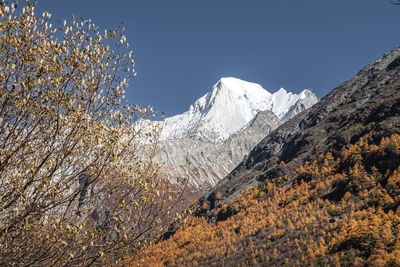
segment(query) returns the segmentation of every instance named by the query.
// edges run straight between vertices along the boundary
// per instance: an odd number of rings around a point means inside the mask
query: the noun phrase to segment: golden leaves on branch
[[[129,104],[124,98],[129,79],[135,75],[133,56],[121,26],[118,30],[101,32],[90,20],[77,19],[73,16],[71,21],[51,23],[49,13],[45,12],[39,16],[35,16],[35,5],[29,1],[1,1],[0,10],[0,220],[0,265],[73,265],[112,262],[122,255],[122,251],[134,249],[140,243],[158,237],[168,223],[180,195],[180,188],[172,188],[160,165],[152,161],[152,150],[143,150],[141,138],[155,140],[160,130],[149,121],[144,130],[135,126],[148,115],[154,113],[152,109]]]

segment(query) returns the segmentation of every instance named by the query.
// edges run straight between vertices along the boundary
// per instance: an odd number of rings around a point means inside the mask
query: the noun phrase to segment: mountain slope
[[[323,151],[332,150],[333,154],[338,156],[342,147],[356,140],[370,131],[374,131],[373,139],[399,132],[400,128],[399,121],[399,86],[400,82],[398,70],[400,51],[400,46],[398,46],[378,60],[362,69],[356,76],[340,85],[332,91],[314,106],[283,124],[264,139],[254,148],[246,159],[229,175],[221,181],[216,190],[228,198],[257,180],[262,181],[270,177],[292,176],[297,168],[306,160],[312,160]],[[281,162],[285,162],[281,167],[275,164]],[[205,198],[214,193],[210,192]]]
[[[213,86],[213,90],[199,99],[191,106],[187,112],[165,119],[166,123],[161,135],[161,139],[164,140],[188,138],[214,142],[224,141],[250,121],[259,112],[265,110],[269,110],[275,113],[280,119],[290,117],[293,112],[298,112],[299,108],[287,114],[293,105],[302,100],[302,108],[307,108],[316,103],[318,99],[311,91],[307,90],[302,91],[299,95],[281,89],[273,94],[270,93],[257,84],[248,82],[234,78],[223,78]]]
[[[160,265],[177,266],[197,265],[202,266],[391,266],[400,266],[400,250],[398,246],[400,239],[400,135],[396,134],[372,144],[369,134],[343,150],[340,157],[334,158],[331,153],[322,154],[316,162],[306,163],[297,170],[294,184],[289,187],[281,186],[284,181],[278,178],[247,189],[235,197],[228,203],[215,208],[216,223],[203,217],[188,215],[181,223],[179,230],[168,239],[143,248],[137,256],[129,260],[133,266],[156,266]],[[372,158],[382,161],[389,152],[395,157],[396,170],[385,174],[375,169],[368,169],[368,161]],[[338,199],[337,190],[344,191]]]
[[[229,266],[233,265],[286,266],[400,266],[400,50],[400,45],[377,61],[364,68],[352,79],[340,85],[313,107],[280,126],[260,142],[245,160],[228,176],[219,183],[212,192],[207,193],[191,211],[196,215],[188,215],[172,237],[144,248],[133,260],[133,264],[144,263],[150,266],[155,264],[172,265]]]

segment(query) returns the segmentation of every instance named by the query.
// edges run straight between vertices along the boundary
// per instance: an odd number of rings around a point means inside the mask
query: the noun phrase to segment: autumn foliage
[[[151,153],[140,149],[144,138],[148,143],[157,136],[158,130],[141,119],[149,114],[149,109],[129,104],[123,99],[129,78],[135,75],[133,57],[122,30],[102,31],[88,20],[72,18],[70,22],[64,21],[52,25],[49,12],[35,16],[35,5],[27,1],[20,5],[15,1],[0,1],[0,266],[31,265],[50,266],[60,265],[69,266],[116,262],[127,250],[134,251],[143,242],[159,236],[170,219],[170,212],[179,197],[179,190],[172,189],[167,177],[160,174],[161,166],[153,161]]]
[[[220,204],[215,211],[214,217],[209,220],[192,215],[188,216],[176,234],[166,240],[147,246],[136,256],[125,260],[125,265],[138,266],[189,265],[224,266],[238,265],[319,266],[400,266],[400,259],[400,166],[400,135],[396,134],[382,139],[379,143],[373,144],[370,139],[372,135],[368,134],[355,143],[343,149],[338,157],[334,157],[330,152],[319,156],[317,160],[303,164],[292,179],[279,179],[269,180],[247,189],[228,203]],[[223,220],[212,222],[221,213],[226,213],[229,208],[232,215]]]

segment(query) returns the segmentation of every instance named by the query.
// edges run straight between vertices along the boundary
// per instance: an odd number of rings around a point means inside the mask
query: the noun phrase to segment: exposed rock
[[[223,142],[217,143],[208,142],[189,138],[164,141],[159,144],[159,151],[156,155],[155,159],[161,162],[165,162],[165,165],[174,179],[179,179],[189,176],[189,185],[194,198],[201,196],[203,190],[212,187],[236,167],[251,150],[261,140],[273,130],[280,125],[281,121],[272,111],[262,111],[256,115],[252,121],[237,133],[233,134],[230,138]]]

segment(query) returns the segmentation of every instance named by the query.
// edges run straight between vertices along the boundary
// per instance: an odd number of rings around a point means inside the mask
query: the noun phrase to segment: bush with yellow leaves
[[[128,250],[135,250],[139,244],[163,234],[164,227],[171,217],[170,212],[179,197],[179,189],[172,189],[167,177],[160,174],[161,166],[152,160],[151,149],[140,149],[142,143],[150,144],[160,131],[142,118],[154,112],[150,109],[128,104],[123,98],[129,79],[135,75],[133,58],[122,29],[101,32],[89,21],[72,18],[71,23],[61,22],[56,28],[51,22],[49,13],[35,15],[35,5],[28,0],[19,6],[18,1],[2,1],[0,3],[0,265],[78,265],[99,262],[105,263],[116,260]]]

